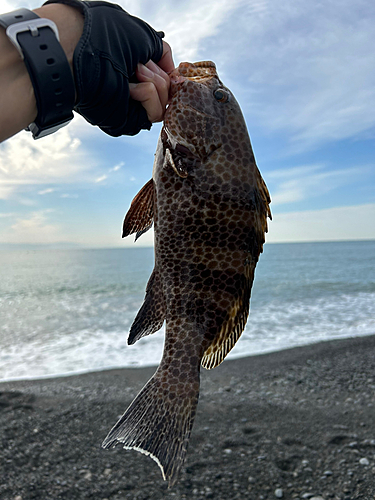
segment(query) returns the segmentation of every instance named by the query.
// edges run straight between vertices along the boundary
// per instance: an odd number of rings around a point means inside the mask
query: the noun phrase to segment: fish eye
[[[224,103],[228,101],[229,100],[229,96],[227,92],[222,89],[216,89],[214,92],[214,96],[217,101],[220,102]]]

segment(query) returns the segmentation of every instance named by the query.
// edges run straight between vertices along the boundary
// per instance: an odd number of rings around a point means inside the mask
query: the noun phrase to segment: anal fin
[[[151,178],[142,188],[134,198],[124,220],[122,238],[134,233],[137,233],[136,238],[137,239],[152,226],[154,211],[154,182]]]
[[[141,338],[156,332],[161,328],[165,318],[165,303],[161,285],[158,277],[158,273],[154,269],[148,282],[146,290],[146,294],[144,302],[137,315],[131,327],[128,339],[128,344],[133,344]]]

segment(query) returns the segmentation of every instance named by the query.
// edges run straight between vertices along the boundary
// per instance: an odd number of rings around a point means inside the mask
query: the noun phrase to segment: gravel
[[[0,383],[0,500],[62,499],[73,500],[147,500],[212,499],[219,500],[273,500],[277,498],[297,500],[375,500],[375,336],[354,339],[338,340],[259,356],[227,361],[215,370],[202,372],[201,395],[186,462],[176,486],[168,490],[154,461],[139,453],[122,449],[102,450],[100,445],[105,435],[153,372],[155,368],[114,370],[46,380]]]

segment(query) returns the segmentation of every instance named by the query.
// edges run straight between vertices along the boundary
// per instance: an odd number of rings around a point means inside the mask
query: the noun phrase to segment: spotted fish
[[[173,485],[183,464],[198,402],[201,365],[208,369],[218,366],[239,339],[248,318],[250,297],[255,268],[264,243],[267,230],[267,217],[271,218],[269,193],[256,164],[246,126],[240,108],[233,95],[220,81],[214,63],[206,61],[197,63],[182,63],[171,74],[171,95],[157,147],[152,178],[135,197],[124,220],[123,237],[136,232],[137,238],[154,224],[155,234],[155,266],[146,288],[145,300],[131,327],[128,343],[132,344],[142,337],[156,332],[166,322],[165,346],[160,366],[104,440],[104,449],[120,443],[127,449],[134,449],[152,457],[161,468],[163,478]]]

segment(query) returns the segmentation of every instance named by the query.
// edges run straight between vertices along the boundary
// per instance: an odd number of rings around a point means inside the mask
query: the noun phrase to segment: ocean
[[[137,312],[143,301],[146,284],[153,267],[153,248],[95,249],[71,249],[65,250],[43,249],[24,250],[0,248],[0,380],[47,377],[122,367],[135,367],[158,365],[162,355],[164,330],[142,339],[132,346],[127,346],[127,335]],[[266,244],[257,267],[251,302],[250,316],[244,333],[228,357],[233,358],[280,350],[286,348],[326,340],[375,334],[375,241]]]

